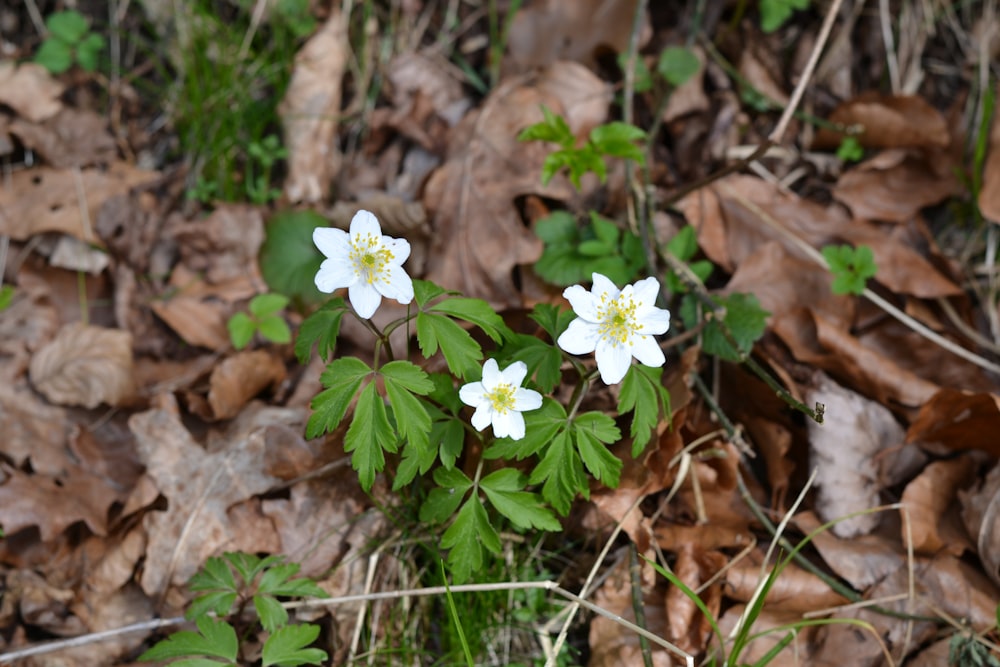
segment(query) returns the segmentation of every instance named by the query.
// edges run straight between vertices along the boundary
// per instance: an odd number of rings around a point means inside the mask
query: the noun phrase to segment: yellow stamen
[[[387,267],[395,257],[390,249],[382,245],[380,237],[370,234],[362,236],[352,237],[350,257],[356,275],[361,276],[367,284],[371,284],[378,280],[388,282],[390,274]]]
[[[515,387],[507,383],[499,383],[492,391],[487,393],[486,397],[491,403],[493,410],[500,414],[505,414],[514,409],[514,399]]]
[[[606,293],[601,295],[600,302],[597,309],[597,318],[599,322],[599,333],[602,338],[618,345],[628,344],[632,335],[638,327],[635,314],[636,305],[631,297],[627,298],[622,294],[616,299],[609,299]]]

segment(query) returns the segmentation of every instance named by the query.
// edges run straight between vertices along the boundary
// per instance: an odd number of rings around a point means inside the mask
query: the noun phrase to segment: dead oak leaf
[[[233,524],[227,512],[230,507],[277,486],[282,481],[264,469],[266,441],[257,420],[242,420],[222,439],[217,450],[210,454],[197,442],[181,421],[175,398],[167,394],[161,401],[162,406],[131,416],[129,426],[135,436],[140,459],[168,502],[167,511],[148,513],[143,520],[149,539],[145,567],[140,580],[143,590],[150,595],[160,595],[171,585],[182,585],[199,569],[206,559],[232,543],[240,526]],[[275,418],[300,417],[298,412],[263,408],[260,413],[282,413]]]
[[[60,475],[54,476],[38,474],[30,475],[14,469],[3,470],[8,476],[6,483],[0,486],[0,522],[8,534],[33,526],[37,527],[42,541],[49,542],[57,537],[72,524],[82,521],[94,534],[105,535],[107,531],[107,512],[110,505],[118,499],[115,491],[98,477],[78,466],[70,466]]]
[[[425,205],[434,215],[434,236],[429,255],[437,259],[432,263],[427,278],[445,287],[504,306],[521,304],[511,273],[515,265],[535,262],[541,254],[541,243],[521,222],[514,200],[520,195],[538,193],[561,200],[573,195],[567,183],[557,178],[545,188],[540,183],[541,166],[551,148],[539,142],[517,142],[519,131],[542,120],[541,105],[564,117],[575,135],[582,136],[605,118],[610,95],[607,85],[586,68],[575,63],[559,62],[535,75],[521,76],[500,86],[487,99],[478,114],[469,114],[453,133],[446,163],[432,174],[425,190]]]
[[[63,107],[59,99],[65,88],[40,65],[32,63],[25,63],[18,66],[12,61],[0,62],[0,103],[10,107],[20,116],[34,122],[40,122],[56,114]]]
[[[93,409],[102,403],[118,407],[134,397],[132,343],[132,336],[128,331],[72,323],[63,327],[52,341],[42,348],[33,356],[29,368],[31,383],[51,402],[62,405],[77,405]]]

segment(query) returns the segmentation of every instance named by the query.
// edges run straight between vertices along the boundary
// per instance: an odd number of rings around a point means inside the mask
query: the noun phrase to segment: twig
[[[15,661],[34,656],[46,654],[96,643],[134,632],[145,631],[147,632],[170,626],[178,625],[186,622],[185,617],[174,617],[165,619],[156,619],[129,625],[114,629],[89,634],[67,639],[52,641],[13,651],[0,655],[0,664],[9,664]]]

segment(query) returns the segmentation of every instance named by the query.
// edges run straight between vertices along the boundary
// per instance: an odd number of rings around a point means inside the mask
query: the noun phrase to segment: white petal
[[[369,211],[365,210],[359,210],[354,216],[350,224],[350,234],[352,238],[369,235],[381,240],[382,235],[380,225],[375,215]]]
[[[325,293],[330,293],[339,288],[345,287],[349,287],[357,281],[358,277],[352,268],[346,262],[335,259],[326,259],[322,263],[314,279],[317,289]]]
[[[460,388],[459,393],[460,400],[465,404],[474,407],[478,407],[484,402],[485,396],[485,391],[481,382],[472,382],[464,385]]]
[[[542,404],[542,395],[538,392],[530,389],[518,388],[514,393],[514,410],[521,411],[530,411],[540,408]]]
[[[620,292],[615,284],[608,278],[602,274],[592,272],[593,288],[592,292],[595,298],[599,300],[601,296],[606,294],[609,300],[616,299],[620,294]]]
[[[381,302],[381,296],[377,290],[372,286],[363,281],[358,281],[349,287],[349,296],[351,304],[359,316],[364,319],[370,319],[377,310]]]
[[[414,296],[412,281],[410,277],[402,267],[392,264],[388,264],[384,269],[388,274],[385,280],[377,279],[374,283],[375,288],[384,296],[395,300],[404,305],[410,303]]]
[[[591,322],[597,322],[597,315],[596,300],[593,294],[578,284],[565,289],[563,295],[569,302],[577,316]]]
[[[516,361],[510,365],[501,373],[502,377],[502,381],[507,383],[513,387],[520,387],[527,374],[527,367],[525,363],[521,361]]]
[[[494,413],[492,422],[495,437],[507,437],[511,432],[512,421],[514,417],[521,417],[519,413],[511,411],[504,413]]]
[[[487,392],[493,391],[499,383],[503,381],[502,376],[499,370],[496,360],[491,358],[486,361],[483,366],[482,380],[482,384]]]
[[[654,307],[644,312],[640,312],[637,316],[637,323],[636,332],[640,334],[653,334],[657,335],[666,333],[669,329],[670,323],[670,311]]]
[[[508,434],[511,439],[516,440],[522,439],[525,435],[525,424],[523,416],[518,412],[511,412],[508,416],[509,420],[508,427]],[[496,431],[495,425],[494,430]]]
[[[481,431],[487,427],[494,418],[494,414],[491,408],[488,404],[484,403],[479,405],[476,409],[472,417],[471,422],[473,426],[477,431]]]
[[[632,355],[628,347],[624,345],[616,345],[602,340],[598,342],[595,354],[602,381],[609,385],[618,383],[623,379],[631,364]]]
[[[654,305],[660,289],[658,280],[654,277],[649,277],[634,284],[634,298],[637,305],[637,309],[641,310],[643,306],[650,305]]]
[[[560,348],[571,354],[587,354],[595,351],[599,338],[599,330],[598,325],[576,317],[569,325],[566,331],[558,338],[557,343]]]
[[[653,367],[661,367],[665,362],[665,357],[663,352],[652,336],[635,336],[633,339],[632,355],[642,364]]]
[[[408,258],[411,251],[411,247],[407,240],[384,236],[383,235],[382,242],[383,247],[387,247],[393,255],[393,264],[402,265]]]
[[[321,252],[328,258],[342,258],[346,261],[350,247],[349,235],[344,231],[339,229],[318,227],[314,229],[312,237],[314,243]]]

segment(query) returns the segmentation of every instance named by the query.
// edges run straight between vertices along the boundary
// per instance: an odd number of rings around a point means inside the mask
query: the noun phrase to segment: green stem
[[[599,371],[595,368],[588,373],[581,374],[580,381],[575,388],[568,405],[568,421],[573,419],[592,381],[599,375]]]

